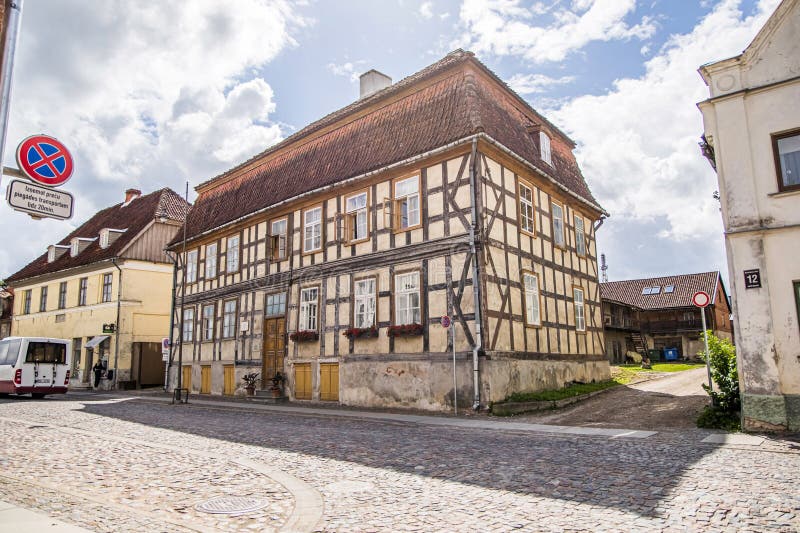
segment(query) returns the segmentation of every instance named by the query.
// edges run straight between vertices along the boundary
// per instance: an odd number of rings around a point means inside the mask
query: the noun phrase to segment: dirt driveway
[[[625,386],[620,386],[569,407],[557,410],[520,415],[514,419],[538,423],[577,426],[608,427],[654,430],[674,428],[694,428],[696,419],[703,407],[709,403],[709,397],[701,387],[707,378],[706,368],[700,368],[681,372],[664,373],[651,380]]]

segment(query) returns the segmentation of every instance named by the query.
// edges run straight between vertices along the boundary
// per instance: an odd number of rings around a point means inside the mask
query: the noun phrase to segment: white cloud
[[[307,23],[288,1],[240,0],[234,10],[214,0],[198,0],[191,2],[95,2],[88,0],[74,0],[67,2],[27,3],[18,50],[6,163],[10,163],[15,144],[26,135],[42,131],[62,139],[72,151],[76,161],[75,175],[65,188],[76,195],[76,213],[71,225],[84,220],[98,209],[121,200],[123,189],[133,185],[147,192],[166,185],[182,191],[185,179],[197,184],[266,148],[281,138],[281,127],[269,120],[276,107],[269,83],[254,73],[283,50],[294,45],[293,32]],[[3,211],[3,226],[14,234],[3,246],[14,250],[14,256],[0,255],[0,274],[15,269],[42,252],[47,244],[66,235],[70,223],[32,222],[25,215]]]
[[[349,78],[352,83],[359,81],[359,77],[363,72],[362,68],[366,64],[366,60],[359,60],[354,62],[345,62],[340,64],[332,63],[327,63],[327,69],[335,75]]]
[[[419,13],[422,18],[427,20],[432,18],[434,15],[433,10],[433,6],[432,2],[428,1],[421,4],[419,9]]]
[[[652,20],[645,17],[632,26],[624,20],[635,10],[636,0],[577,0],[571,3],[570,9],[553,6],[552,21],[545,25],[540,25],[537,17],[550,9],[538,3],[529,9],[522,6],[519,0],[464,0],[460,12],[460,21],[466,31],[467,37],[454,44],[467,47],[478,53],[490,53],[502,56],[517,55],[536,63],[562,60],[572,53],[595,41],[626,40],[633,38],[643,39],[652,35],[656,28]]]
[[[612,216],[644,223],[660,220],[659,237],[678,241],[720,237],[721,224],[717,201],[711,198],[717,186],[716,179],[707,162],[700,155],[697,143],[703,129],[701,116],[695,104],[708,97],[708,92],[697,72],[699,65],[740,53],[752,39],[779,0],[762,0],[756,15],[744,18],[737,0],[724,0],[689,33],[673,36],[657,55],[645,63],[646,72],[641,78],[616,80],[613,89],[604,95],[579,97],[548,114],[578,142],[578,158],[595,194]]]
[[[576,79],[572,76],[564,76],[559,78],[555,78],[540,74],[514,74],[508,81],[509,86],[515,91],[520,94],[531,94],[544,92],[549,86],[567,84]]]

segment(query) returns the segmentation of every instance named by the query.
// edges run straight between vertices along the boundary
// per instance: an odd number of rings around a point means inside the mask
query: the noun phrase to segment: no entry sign
[[[697,307],[702,308],[706,307],[710,302],[710,297],[705,291],[699,291],[693,294],[692,300],[693,304]]]
[[[57,187],[63,184],[71,177],[73,170],[73,160],[71,154],[61,142],[54,138],[42,134],[38,134],[29,137],[22,141],[17,149],[17,160],[20,170],[31,179],[43,185],[50,187]]]

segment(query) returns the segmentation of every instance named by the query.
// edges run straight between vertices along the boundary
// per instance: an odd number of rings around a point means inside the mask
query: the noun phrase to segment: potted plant
[[[302,331],[297,331],[289,335],[289,338],[294,342],[308,342],[315,341],[319,339],[319,335],[316,331],[308,330],[304,330]]]
[[[243,375],[242,379],[245,385],[246,392],[248,396],[253,396],[255,393],[255,389],[259,374],[258,372],[254,372]]]
[[[272,386],[270,388],[271,393],[273,398],[279,398],[283,396],[283,385],[285,381],[285,378],[279,370],[271,379]]]
[[[418,336],[423,334],[424,328],[422,324],[406,324],[404,325],[396,325],[390,326],[387,330],[387,335],[390,337],[397,337]]]
[[[378,336],[378,329],[374,326],[366,328],[356,328],[356,327],[345,329],[342,335],[350,339],[367,338],[374,338]]]

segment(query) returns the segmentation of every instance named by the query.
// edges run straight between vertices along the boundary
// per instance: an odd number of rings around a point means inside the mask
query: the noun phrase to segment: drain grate
[[[269,501],[261,498],[249,497],[224,496],[211,499],[196,505],[195,509],[202,512],[214,514],[220,514],[239,515],[259,510],[269,505]]]

